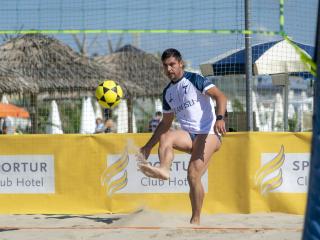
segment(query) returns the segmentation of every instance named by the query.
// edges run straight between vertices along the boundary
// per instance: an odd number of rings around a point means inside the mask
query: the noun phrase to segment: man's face
[[[164,71],[167,76],[170,80],[175,81],[183,77],[183,63],[182,61],[178,61],[175,57],[169,57],[163,61],[163,65]]]

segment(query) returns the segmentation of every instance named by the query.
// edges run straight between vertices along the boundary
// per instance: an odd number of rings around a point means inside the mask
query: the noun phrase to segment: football
[[[116,107],[119,103],[120,102],[122,97],[123,97],[123,92],[121,86],[114,81],[112,80],[105,80],[104,82],[100,83],[96,89],[96,98],[98,102],[101,106],[105,108],[112,109]]]

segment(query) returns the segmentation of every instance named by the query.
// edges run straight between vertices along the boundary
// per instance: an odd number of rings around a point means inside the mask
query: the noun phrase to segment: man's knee
[[[172,137],[170,133],[168,132],[161,134],[159,142],[159,145],[163,147],[168,146],[172,146]]]
[[[200,169],[198,169],[195,167],[189,167],[188,169],[188,173],[187,177],[189,184],[192,184],[196,182],[201,181],[201,177],[202,173],[201,173]]]

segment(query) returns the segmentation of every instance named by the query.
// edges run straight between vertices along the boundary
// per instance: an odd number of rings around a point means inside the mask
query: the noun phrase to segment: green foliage
[[[288,119],[288,130],[292,132],[296,131],[297,129],[298,121],[298,117],[296,113],[295,113],[293,118],[292,119]]]
[[[64,103],[63,105],[64,106],[59,109],[60,111],[60,115],[62,123],[62,126],[64,133],[79,133],[80,129],[81,109],[81,101],[73,100],[74,101],[69,101]]]
[[[242,103],[241,103],[239,99],[233,99],[232,102],[232,107],[234,112],[244,112],[244,107]]]
[[[75,100],[69,100],[65,101],[60,101],[58,102],[60,117],[62,124],[62,128],[64,133],[79,133],[80,126],[81,108],[81,101]],[[46,128],[48,124],[52,124],[49,121],[50,105],[47,101],[46,104],[38,104],[38,112],[37,116],[38,122],[38,133],[46,133]]]
[[[48,122],[49,110],[49,106],[47,105],[38,104],[41,106],[38,106],[38,115],[37,119],[38,123],[38,133],[45,133],[46,131],[46,126]]]

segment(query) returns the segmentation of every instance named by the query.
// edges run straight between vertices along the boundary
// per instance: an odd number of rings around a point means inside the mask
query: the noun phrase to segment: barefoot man
[[[192,208],[192,215],[190,221],[193,224],[199,224],[201,210],[204,198],[204,189],[201,180],[202,175],[206,172],[210,160],[212,156],[221,146],[221,135],[226,133],[224,118],[226,107],[227,99],[223,93],[208,79],[198,74],[184,71],[184,64],[180,52],[175,49],[167,49],[163,53],[161,58],[165,73],[171,82],[163,90],[163,118],[150,139],[140,150],[140,155],[139,168],[146,176],[165,180],[169,179],[170,173],[170,169],[174,156],[173,150],[176,149],[191,154],[190,161],[188,167],[188,174],[187,178],[190,187],[190,191],[189,195]],[[160,163],[160,167],[154,167],[148,164],[146,160],[149,156],[152,149],[159,141],[159,147],[158,151]],[[175,115],[181,126],[182,130],[169,130]],[[216,112],[215,114],[214,100],[216,103]]]

